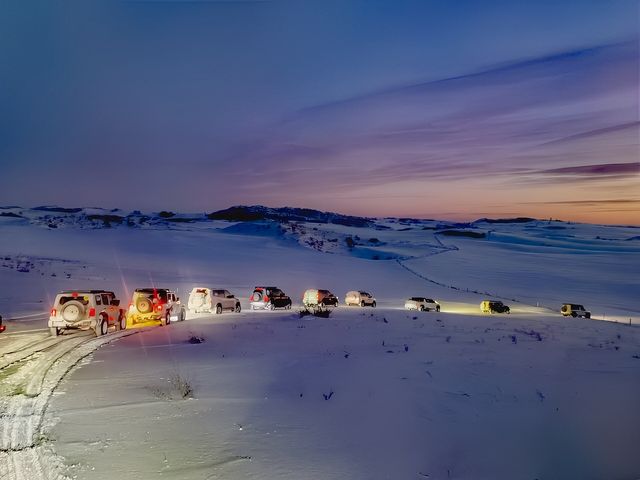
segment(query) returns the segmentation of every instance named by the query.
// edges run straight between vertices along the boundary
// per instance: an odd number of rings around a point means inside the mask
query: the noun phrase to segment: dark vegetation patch
[[[259,206],[235,206],[208,214],[207,218],[211,220],[222,220],[240,222],[267,220],[272,220],[282,222],[288,222],[292,221],[329,224],[336,224],[357,227],[370,227],[374,223],[369,219],[361,217],[349,216],[331,212],[324,212],[311,209],[286,207],[280,208],[271,208]]]
[[[527,223],[537,221],[537,219],[529,217],[516,217],[514,218],[497,218],[499,219],[483,218],[479,219],[472,223],[479,223],[502,224]]]
[[[1,212],[0,215],[0,217],[5,217],[20,218],[24,218],[23,216],[12,212]]]
[[[48,206],[41,206],[33,208],[33,210],[40,211],[60,213],[78,213],[82,211],[82,208],[68,208]]]
[[[443,230],[436,233],[441,235],[455,237],[465,237],[477,239],[485,238],[486,234],[483,232],[476,232],[464,230]]]
[[[168,211],[163,211],[159,212],[158,216],[162,218],[169,218],[175,216],[175,213]]]
[[[164,219],[168,222],[179,223],[191,223],[199,221],[199,219],[195,218],[185,218],[178,217],[174,218],[168,218]]]
[[[112,223],[120,224],[124,221],[124,217],[118,215],[104,214],[93,214],[91,215],[87,215],[87,219],[93,221],[102,221],[106,227],[110,227]]]

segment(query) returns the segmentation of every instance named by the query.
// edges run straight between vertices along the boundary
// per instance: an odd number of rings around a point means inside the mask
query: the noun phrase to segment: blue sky
[[[2,2],[0,11],[0,204],[53,204],[207,211],[238,203],[301,206],[368,215],[407,215],[458,218],[523,214],[591,221],[631,221],[638,212],[638,1],[581,1],[556,2],[492,1],[355,2],[147,1],[125,2]]]

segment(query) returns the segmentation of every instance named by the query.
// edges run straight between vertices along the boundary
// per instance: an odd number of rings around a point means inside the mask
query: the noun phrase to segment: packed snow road
[[[218,478],[349,479],[461,478],[465,479],[564,478],[570,479],[633,478],[640,470],[640,463],[634,449],[639,442],[640,366],[640,328],[618,324],[523,313],[501,316],[409,312],[394,308],[337,308],[329,318],[299,317],[296,311],[256,312],[198,316],[165,328],[153,328],[105,346],[69,376],[49,405],[50,435],[64,475],[78,479],[147,478],[205,479]]]
[[[135,333],[137,331],[124,331],[97,338],[89,332],[79,332],[51,338],[47,333],[33,333],[4,338],[0,346],[0,417],[2,421],[0,428],[0,478],[10,480],[34,480],[59,478],[60,463],[51,450],[43,422],[45,413],[53,393],[64,377],[79,361],[104,344]]]

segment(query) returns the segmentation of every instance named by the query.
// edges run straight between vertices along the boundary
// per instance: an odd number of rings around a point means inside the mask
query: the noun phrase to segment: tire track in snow
[[[95,351],[101,346],[126,336],[138,333],[140,330],[130,331],[126,330],[99,337],[87,336],[75,336],[55,342],[53,347],[41,357],[27,362],[18,372],[30,377],[25,389],[21,394],[0,397],[0,417],[2,424],[0,431],[0,480],[64,480],[62,459],[55,454],[48,443],[43,426],[43,419],[52,394],[65,377],[81,360]]]
[[[435,238],[444,250],[434,252],[424,255],[407,259],[396,259],[396,262],[404,269],[423,280],[441,287],[468,293],[472,293],[477,295],[509,301],[532,307],[544,308],[555,313],[555,310],[547,306],[538,305],[534,305],[518,299],[504,296],[487,292],[481,292],[477,290],[461,287],[444,283],[425,276],[403,263],[410,260],[416,260],[453,251],[458,251],[459,247],[444,245],[436,235]]]

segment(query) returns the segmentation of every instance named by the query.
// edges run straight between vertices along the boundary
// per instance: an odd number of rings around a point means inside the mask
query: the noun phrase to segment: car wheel
[[[181,310],[180,320],[181,322],[185,320],[186,318],[186,312],[185,310]]]
[[[571,315],[571,316],[575,318],[576,316],[577,318],[577,316],[576,312],[572,312]]]
[[[436,306],[436,312],[440,312],[440,306]]]
[[[119,320],[120,331],[121,330],[125,330],[127,326],[127,322],[126,317],[125,315],[122,315]]]
[[[288,304],[286,308],[288,310],[290,310],[292,306],[291,304]]]
[[[276,307],[275,306],[273,303],[270,303],[268,308],[270,309],[268,310],[273,310],[271,311],[275,310]]]
[[[371,308],[376,308],[376,303],[377,302],[373,301],[371,306],[373,307]]]
[[[215,312],[218,316],[219,315],[222,313],[222,307],[219,303],[218,305],[217,303]]]
[[[365,307],[365,303],[364,300],[362,300],[360,305],[361,307]]]
[[[425,307],[424,306],[420,306],[420,311],[423,312],[425,311]]]
[[[59,335],[60,333],[59,329],[56,327],[50,327],[49,329],[50,335],[55,337]]]
[[[235,312],[238,313],[242,312],[241,311],[241,307],[240,303],[237,303],[235,308]]]

